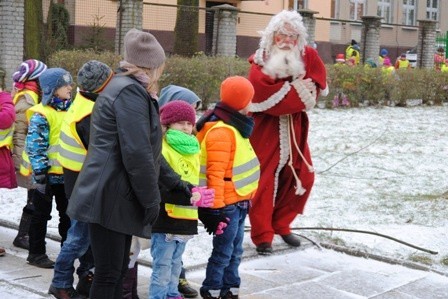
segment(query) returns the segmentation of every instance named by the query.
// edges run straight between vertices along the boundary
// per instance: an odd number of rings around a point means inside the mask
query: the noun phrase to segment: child
[[[13,141],[13,132],[15,117],[14,107],[10,93],[5,92],[4,93],[0,87],[0,188],[6,188],[11,189],[17,187],[17,183],[14,165],[11,154]],[[5,249],[0,246],[0,256],[5,255]]]
[[[97,97],[113,77],[113,71],[104,63],[94,60],[89,60],[79,70],[77,76],[77,82],[79,90],[62,123],[59,141],[59,151],[58,160],[63,168],[65,194],[69,200],[75,184],[87,153],[89,142],[91,113]],[[55,298],[78,298],[89,295],[90,289],[93,279],[92,269],[94,265],[93,257],[90,248],[90,242],[88,228],[89,224],[73,219],[70,228],[67,233],[67,239],[63,245],[55,263],[53,276],[49,291]],[[77,258],[80,262],[76,271],[79,278],[76,291],[73,287],[74,264]]]
[[[235,76],[224,80],[221,85],[221,100],[213,110],[206,112],[197,124],[198,132],[197,136],[201,145],[201,163],[200,184],[215,189],[215,197],[212,208],[199,208],[199,217],[209,233],[215,234],[213,241],[213,251],[208,261],[205,279],[199,292],[203,298],[238,298],[239,290],[241,281],[238,269],[243,252],[244,225],[250,202],[258,187],[259,173],[259,162],[249,141],[254,124],[253,118],[247,116],[251,101],[254,95],[254,87],[245,77]],[[227,224],[226,228],[223,232],[223,224]]]
[[[29,124],[25,148],[23,155],[23,164],[20,170],[22,175],[32,175],[36,185],[36,189],[33,195],[34,210],[29,231],[29,254],[27,260],[31,265],[42,268],[52,268],[55,263],[46,256],[45,240],[48,219],[51,219],[52,199],[54,195],[59,216],[59,223],[58,228],[62,244],[66,238],[68,229],[70,225],[70,219],[66,213],[68,202],[64,189],[64,183],[62,166],[57,161],[57,154],[60,130],[63,119],[71,103],[72,79],[70,73],[61,68],[50,68],[43,72],[39,79],[42,90],[42,102],[28,109],[26,113]]]
[[[11,154],[12,149],[13,145],[13,130],[14,126],[15,116],[14,106],[12,101],[11,96],[8,92],[5,92],[0,89],[0,188],[5,188],[12,189],[17,187],[17,183],[14,166]]]
[[[183,192],[169,191],[160,184],[161,204],[159,215],[156,222],[152,227],[151,244],[151,254],[153,258],[153,270],[150,283],[149,298],[156,299],[174,298],[179,299],[183,298],[178,290],[179,277],[182,265],[182,257],[187,241],[197,234],[197,222],[198,214],[197,207],[210,207],[214,197],[214,189],[192,187],[193,196],[189,199]],[[196,137],[192,134],[195,121],[195,110],[191,105],[183,101],[177,100],[164,105],[160,111],[160,118],[162,126],[166,129],[163,139],[162,148],[162,154],[170,166],[181,176],[182,180],[187,181],[193,185],[197,185],[199,181],[199,158],[200,148]]]
[[[17,180],[19,186],[27,189],[27,199],[21,217],[17,235],[12,242],[14,246],[28,250],[29,248],[29,236],[28,234],[34,207],[32,200],[35,187],[31,176],[22,176],[19,171],[22,161],[22,157],[25,145],[25,141],[28,130],[28,123],[26,115],[26,111],[31,107],[41,102],[41,89],[38,80],[40,76],[48,67],[42,62],[35,59],[28,59],[20,64],[17,70],[12,76],[13,82],[12,96],[15,107],[16,119],[14,126],[13,141],[14,145],[13,150],[13,158],[16,171]]]

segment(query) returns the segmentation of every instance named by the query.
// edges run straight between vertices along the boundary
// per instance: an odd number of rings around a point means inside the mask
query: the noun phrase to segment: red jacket
[[[0,188],[16,188],[17,184],[14,165],[12,157],[11,149],[5,146],[0,147]],[[5,92],[0,92],[0,130],[11,128],[14,123],[15,119],[15,111],[12,99],[9,93]]]

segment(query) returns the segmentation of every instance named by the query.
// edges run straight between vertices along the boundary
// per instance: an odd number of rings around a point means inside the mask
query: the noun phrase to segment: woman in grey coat
[[[151,226],[158,216],[160,197],[158,185],[160,171],[162,135],[157,102],[151,95],[155,93],[156,84],[163,71],[165,56],[164,50],[153,35],[132,28],[124,38],[124,61],[120,62],[120,69],[97,99],[92,114],[89,150],[71,196],[67,213],[74,219],[88,223],[92,250],[95,262],[95,274],[89,298],[122,298],[122,280],[128,268],[130,244],[132,235],[149,238]]]

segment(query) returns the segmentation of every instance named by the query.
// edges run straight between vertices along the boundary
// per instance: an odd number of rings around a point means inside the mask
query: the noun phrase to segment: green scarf
[[[187,134],[181,131],[172,129],[168,129],[165,135],[166,142],[175,150],[179,153],[189,155],[198,153],[200,150],[200,146],[198,141],[196,137],[192,135]]]

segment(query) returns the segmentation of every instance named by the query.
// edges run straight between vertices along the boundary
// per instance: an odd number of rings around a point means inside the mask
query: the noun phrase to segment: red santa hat
[[[299,51],[303,54],[304,48],[307,44],[308,33],[306,28],[304,25],[302,16],[296,11],[290,11],[284,10],[274,16],[273,16],[271,20],[267,26],[264,31],[260,31],[261,37],[260,44],[260,48],[265,50],[269,54],[271,51],[273,44],[275,31],[285,30],[285,25],[289,23],[292,33],[299,35],[298,44]]]

